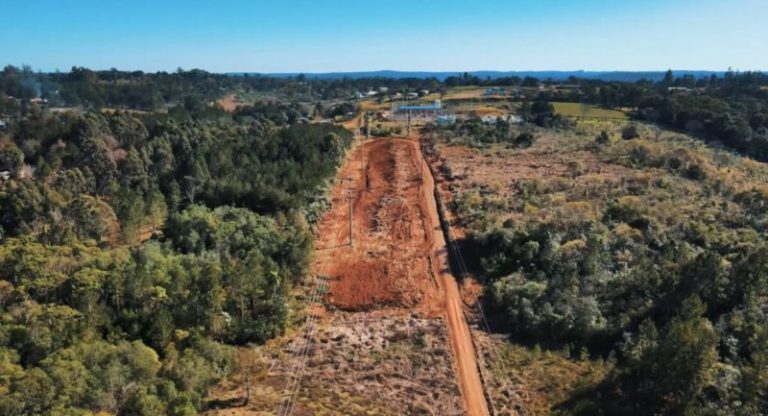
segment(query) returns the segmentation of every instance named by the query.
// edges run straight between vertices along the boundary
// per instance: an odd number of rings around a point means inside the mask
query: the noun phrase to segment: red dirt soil
[[[470,332],[465,318],[459,288],[449,269],[446,245],[440,226],[434,194],[434,179],[418,148],[417,139],[378,139],[364,144],[365,169],[361,171],[359,145],[341,168],[339,183],[333,191],[334,205],[326,214],[319,227],[318,254],[314,270],[325,274],[330,281],[326,302],[340,309],[350,311],[364,311],[386,308],[394,313],[419,311],[427,315],[446,317],[459,383],[468,415],[484,416],[489,414]],[[352,245],[349,244],[349,201],[352,205]]]
[[[436,265],[431,252],[434,242],[434,234],[426,231],[440,226],[431,220],[423,195],[418,148],[409,140],[375,140],[365,144],[365,177],[360,176],[359,147],[342,168],[340,178],[351,178],[334,190],[334,200],[338,202],[326,215],[319,228],[318,249],[333,249],[333,255],[323,272],[331,279],[326,301],[340,309],[350,311],[360,311],[386,307],[415,308],[422,312],[434,314],[442,310],[442,292],[440,284],[431,271]],[[349,245],[349,200],[344,195],[353,195],[352,246]]]

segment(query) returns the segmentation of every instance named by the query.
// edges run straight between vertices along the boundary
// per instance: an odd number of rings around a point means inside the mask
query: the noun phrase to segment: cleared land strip
[[[421,157],[417,141],[408,139],[377,139],[365,145],[366,167],[363,179],[350,181],[354,184],[352,245],[338,250],[334,254],[328,274],[331,280],[327,301],[338,308],[349,311],[365,311],[383,308],[392,309],[392,314],[414,311],[430,316],[445,317],[458,380],[467,415],[484,416],[489,414],[470,333],[465,317],[457,283],[449,268],[447,246],[441,229],[434,192],[434,180],[427,164]],[[337,247],[348,227],[324,228],[324,223],[320,230],[320,247]],[[347,166],[341,174],[351,178],[356,176]],[[348,207],[338,206],[333,209],[346,211]]]
[[[329,286],[321,304],[307,298],[309,315],[316,328],[311,337],[287,336],[253,351],[251,376],[239,378],[252,386],[251,400],[246,406],[237,408],[226,406],[209,414],[248,415],[285,409],[282,414],[311,415],[396,415],[487,416],[488,410],[472,341],[456,281],[449,268],[447,249],[440,225],[431,173],[422,158],[416,140],[402,139],[374,139],[365,143],[365,168],[361,170],[359,145],[349,154],[339,173],[337,184],[332,191],[333,204],[319,224],[313,273],[324,276]],[[243,397],[243,386],[233,384],[232,390],[224,387],[218,395],[223,403],[239,403],[238,397]],[[349,212],[352,211],[352,246],[349,242]]]

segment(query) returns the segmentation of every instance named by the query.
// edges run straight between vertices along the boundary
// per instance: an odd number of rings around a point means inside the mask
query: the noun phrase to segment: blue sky
[[[3,17],[0,27],[0,64],[30,64],[34,70],[68,70],[73,64],[98,69],[167,70],[199,68],[211,71],[301,72],[356,71],[388,69],[442,71],[487,70],[663,70],[668,68],[711,70],[768,70],[768,0],[388,0],[381,1],[361,0],[248,0],[156,0],[108,1],[86,0],[0,0]]]

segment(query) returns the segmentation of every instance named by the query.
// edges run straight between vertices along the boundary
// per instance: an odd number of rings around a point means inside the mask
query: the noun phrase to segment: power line
[[[300,353],[297,368],[288,399],[284,407],[282,402],[277,414],[287,416],[292,414],[300,389],[301,379],[306,368],[307,358],[310,346],[316,330],[314,323],[314,316],[312,314],[308,320],[306,341],[303,349]],[[352,200],[355,194],[345,194],[345,191],[352,191],[355,189],[345,189],[343,184],[347,180],[352,181],[352,178],[342,178],[342,187],[340,200],[346,196],[349,204],[349,229],[350,247],[352,244]],[[340,210],[334,213],[335,217],[333,229],[335,230],[338,226],[341,215]],[[318,299],[317,295],[321,289],[319,284],[312,298],[308,304],[314,303]],[[321,271],[327,265],[330,255],[327,255],[324,259],[323,263],[319,268]],[[361,170],[361,179],[364,173]],[[361,147],[361,153],[364,148]]]
[[[305,359],[308,353],[310,343],[314,334],[315,326],[314,328],[315,315],[310,313],[305,326],[305,342],[301,349],[293,372],[294,378],[287,384],[286,389],[289,393],[287,400],[283,399],[278,410],[277,415],[289,415],[292,410],[298,391],[298,387],[305,363]],[[307,303],[308,306],[316,302],[319,298],[322,284],[318,284],[313,291]],[[341,216],[337,210],[333,217],[333,229],[337,228]],[[323,262],[318,269],[323,272],[330,256],[326,255],[323,260]]]

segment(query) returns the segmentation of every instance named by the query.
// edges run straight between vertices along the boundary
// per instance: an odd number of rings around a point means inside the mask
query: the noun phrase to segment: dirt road
[[[462,307],[462,300],[456,278],[450,273],[446,242],[440,226],[437,205],[435,198],[435,182],[426,161],[422,161],[422,168],[424,179],[424,197],[428,202],[429,211],[433,224],[437,224],[436,228],[433,228],[434,240],[433,250],[439,258],[440,268],[440,278],[442,279],[445,296],[445,311],[449,327],[449,335],[457,362],[459,379],[468,415],[488,415],[489,413],[482,383],[479,373],[475,352],[469,328]]]
[[[431,316],[445,316],[458,379],[467,415],[475,416],[489,415],[469,329],[465,319],[458,284],[450,272],[446,244],[440,225],[434,193],[434,181],[427,165],[422,159],[416,139],[376,139],[365,144],[365,171],[361,172],[359,164],[346,163],[342,168],[341,177],[348,178],[344,185],[334,190],[334,199],[344,202],[333,207],[319,227],[319,249],[334,250],[332,259],[325,273],[331,279],[326,301],[337,308],[347,311],[367,311],[384,308],[395,314],[416,311]],[[349,203],[352,203],[352,246],[349,242]],[[341,224],[331,221],[338,217],[345,218]]]

